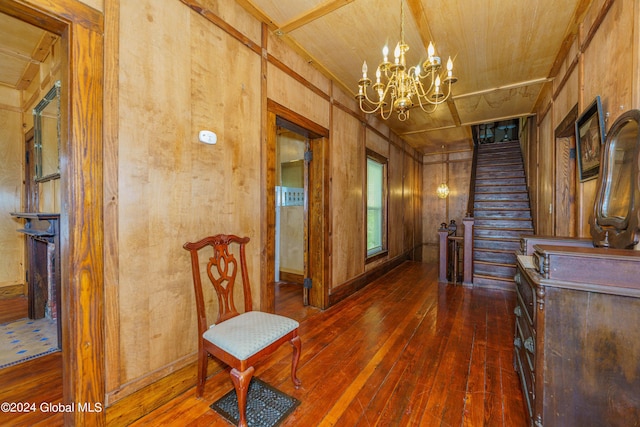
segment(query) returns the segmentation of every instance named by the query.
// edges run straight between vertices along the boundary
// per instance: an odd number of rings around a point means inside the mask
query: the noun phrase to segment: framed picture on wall
[[[578,118],[575,125],[576,131],[576,145],[579,175],[580,182],[586,181],[597,177],[600,169],[600,160],[602,149],[602,145],[605,139],[604,122],[600,97],[598,95]]]

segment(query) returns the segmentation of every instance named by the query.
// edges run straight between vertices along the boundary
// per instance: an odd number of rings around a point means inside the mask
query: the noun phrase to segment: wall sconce
[[[444,145],[442,145],[442,173],[443,181],[438,187],[436,191],[438,197],[442,199],[444,199],[449,196],[450,191],[448,186],[446,182],[447,181],[446,176],[445,170]]]

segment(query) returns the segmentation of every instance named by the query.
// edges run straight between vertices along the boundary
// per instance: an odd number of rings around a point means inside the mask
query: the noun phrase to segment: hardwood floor
[[[52,426],[63,426],[63,414],[47,412],[47,408],[62,402],[62,359],[61,352],[57,352],[0,370],[0,403],[12,403],[17,404],[11,408],[15,412],[0,410],[0,426]]]
[[[512,354],[514,293],[437,284],[437,265],[408,262],[326,311],[302,306],[301,286],[285,284],[278,286],[276,312],[299,320],[303,347],[298,373],[303,386],[297,391],[289,379],[291,350],[285,345],[269,359],[256,367],[256,375],[266,382],[299,399],[302,404],[284,421],[283,426],[335,425],[340,426],[495,426],[514,427],[526,425],[524,407],[518,379],[512,365]],[[195,398],[195,387],[132,424],[136,426],[229,426],[209,405],[233,388],[227,371],[220,371],[208,379],[203,399]],[[0,401],[61,402],[60,352],[0,371]],[[54,416],[37,411],[29,414],[0,414],[0,425],[63,425],[61,413]]]
[[[256,367],[256,376],[300,400],[302,404],[281,424],[285,426],[337,425],[342,426],[522,426],[526,425],[524,407],[518,380],[512,365],[512,354],[514,293],[438,284],[436,265],[407,262],[346,300],[323,312],[301,306],[301,298],[281,299],[276,311],[299,319],[303,347],[298,374],[304,385],[297,391],[289,379],[291,350],[285,345],[267,361]],[[134,426],[182,425],[197,426],[229,426],[209,405],[232,388],[228,373],[222,370],[208,380],[203,398],[197,400],[194,388],[139,420]],[[300,289],[282,286],[278,292],[296,291]]]

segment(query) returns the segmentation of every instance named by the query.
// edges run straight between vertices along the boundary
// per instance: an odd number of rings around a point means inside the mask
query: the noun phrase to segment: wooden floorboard
[[[0,370],[0,403],[10,403],[17,404],[10,408],[15,412],[0,410],[0,426],[63,426],[63,413],[50,413],[47,409],[62,402],[62,358],[60,352],[55,352],[20,364],[5,368]]]
[[[276,311],[299,320],[303,347],[298,373],[303,385],[296,391],[289,378],[291,350],[285,345],[269,359],[256,367],[256,376],[300,400],[302,404],[284,421],[283,426],[335,425],[340,426],[522,426],[526,425],[524,407],[518,379],[512,365],[514,293],[500,290],[476,289],[437,283],[437,265],[407,262],[332,308],[322,311],[302,306],[302,291],[299,285],[280,284],[276,291]],[[208,406],[232,388],[228,373],[222,370],[208,379],[203,399],[196,399],[194,388],[137,421],[134,426],[171,425],[176,422],[190,426],[228,426],[226,422]]]

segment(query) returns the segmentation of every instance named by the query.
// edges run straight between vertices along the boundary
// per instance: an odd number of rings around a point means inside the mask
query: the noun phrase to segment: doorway
[[[305,136],[287,128],[285,122],[283,126],[277,126],[276,153],[275,251],[275,273],[274,280],[276,287],[276,311],[285,304],[298,304],[309,305],[308,290],[305,286],[305,279],[308,269],[307,258],[308,252],[307,248],[308,240],[308,170],[309,160],[305,159],[305,153],[309,153],[309,142]]]
[[[301,298],[301,305],[308,305],[322,309],[328,308],[329,258],[329,173],[328,130],[290,110],[268,99],[267,106],[268,112],[266,158],[266,249],[264,267],[265,280],[261,292],[263,310],[275,312],[276,279],[289,278],[293,282],[303,283],[297,290]],[[283,183],[294,186],[287,201],[277,200],[277,196],[283,197],[282,191]],[[298,206],[281,206],[289,204]]]
[[[17,365],[59,350],[61,346],[59,250],[60,184],[59,161],[60,119],[60,78],[67,73],[68,59],[62,46],[61,37],[45,29],[5,13],[0,13],[0,50],[4,52],[0,75],[2,88],[0,146],[5,155],[2,161],[0,190],[4,194],[0,203],[0,240],[3,254],[0,269],[0,368]]]
[[[553,236],[578,237],[578,224],[576,220],[576,152],[575,125],[578,110],[576,104],[554,131],[555,141],[555,163],[554,167],[555,176],[553,192],[554,197]]]

